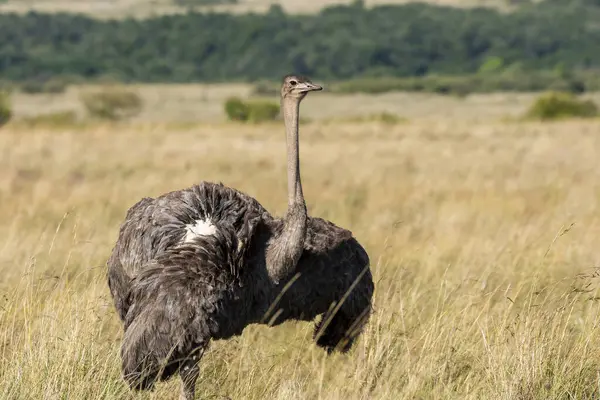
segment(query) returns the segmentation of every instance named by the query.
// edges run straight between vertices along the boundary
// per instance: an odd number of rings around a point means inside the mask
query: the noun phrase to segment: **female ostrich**
[[[178,372],[182,380],[181,400],[194,399],[195,384],[199,374],[198,362],[211,339],[224,339],[241,334],[245,327],[254,323],[277,325],[287,320],[312,320],[322,315],[313,332],[316,344],[329,352],[349,350],[369,317],[374,287],[367,254],[350,232],[320,218],[308,217],[300,180],[298,135],[299,105],[308,92],[323,89],[304,77],[289,75],[284,78],[281,90],[281,102],[286,130],[288,172],[288,209],[284,218],[274,218],[254,199],[243,193],[219,184],[204,182],[186,189],[165,194],[155,199],[144,198],[129,210],[108,263],[108,283],[117,311],[124,324],[124,335],[121,351],[123,377],[133,389],[152,389],[156,380],[165,380]]]

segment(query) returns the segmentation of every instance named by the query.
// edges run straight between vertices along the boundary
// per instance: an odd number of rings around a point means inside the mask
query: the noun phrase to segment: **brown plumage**
[[[298,143],[298,118],[300,102],[308,92],[322,89],[303,77],[289,75],[284,78],[281,93],[288,149],[288,210],[284,218],[273,217],[252,197],[221,184],[206,182],[153,199],[144,198],[129,210],[108,263],[108,283],[117,311],[124,324],[124,335],[121,352],[124,378],[133,389],[151,389],[156,381],[166,379],[178,372],[182,379],[181,399],[192,400],[198,373],[198,362],[211,339],[224,339],[241,334],[245,327],[254,323],[279,324],[287,320],[311,320],[323,315],[315,327],[315,343],[329,352],[334,350],[347,351],[368,320],[374,287],[367,254],[350,232],[322,219],[307,216],[300,178]]]

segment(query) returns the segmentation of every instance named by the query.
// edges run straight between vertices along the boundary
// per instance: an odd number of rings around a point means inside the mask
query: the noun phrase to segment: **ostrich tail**
[[[166,380],[179,371],[181,367],[192,362],[197,363],[211,336],[211,329],[214,325],[203,308],[193,301],[202,302],[202,298],[194,289],[194,285],[177,285],[177,281],[184,282],[190,278],[185,275],[168,275],[158,274],[142,282],[134,282],[132,289],[133,301],[126,318],[125,329],[121,350],[123,378],[133,390],[151,390],[157,381]],[[136,298],[135,295],[139,289],[143,290],[144,298]]]
[[[131,282],[130,278],[123,268],[121,263],[114,252],[107,264],[108,266],[107,278],[110,291],[113,298],[114,305],[121,321],[125,321],[125,318],[130,305],[129,302],[129,295]]]
[[[156,381],[167,379],[178,371],[179,363],[178,359],[181,353],[180,349],[172,344],[173,340],[169,335],[169,331],[159,324],[167,317],[159,308],[142,312],[127,326],[124,336],[121,350],[123,378],[133,390],[145,390],[152,389]]]
[[[125,319],[125,330],[121,350],[123,378],[127,381],[130,387],[138,390],[151,389],[156,381],[167,379],[177,372],[182,365],[198,361],[200,355],[214,333],[219,331],[219,323],[214,314],[223,309],[223,302],[227,296],[228,288],[236,282],[231,273],[232,267],[225,263],[225,255],[218,251],[218,246],[211,246],[207,238],[204,242],[199,240],[194,244],[169,250],[152,262],[132,280],[129,299],[131,303]]]
[[[228,312],[233,291],[238,290],[242,271],[245,245],[238,242],[235,230],[220,229],[212,235],[195,237],[191,242],[166,250],[144,267],[129,284],[130,290],[127,299],[129,303],[124,326],[125,330],[121,351],[123,377],[131,387],[139,390],[151,389],[156,381],[165,380],[186,366],[197,361],[211,338],[229,332],[240,325],[239,321],[232,321],[222,324]]]

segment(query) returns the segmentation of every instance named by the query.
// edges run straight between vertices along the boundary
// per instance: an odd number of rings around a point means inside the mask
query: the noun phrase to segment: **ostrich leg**
[[[181,385],[180,400],[194,400],[195,396],[195,388],[197,380],[199,376],[199,362],[206,348],[206,345],[200,345],[192,356],[182,363],[180,371]]]
[[[185,365],[180,373],[181,380],[182,380],[180,396],[180,400],[194,400],[195,396],[195,388],[197,380],[199,376],[199,368],[197,363],[193,363],[193,365]]]

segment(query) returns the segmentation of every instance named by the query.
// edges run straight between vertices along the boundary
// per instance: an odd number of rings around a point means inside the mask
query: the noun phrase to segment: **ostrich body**
[[[179,372],[182,381],[181,399],[193,400],[199,371],[198,363],[211,339],[224,339],[241,334],[245,327],[254,323],[277,325],[287,320],[312,320],[322,315],[313,332],[316,344],[329,352],[349,350],[369,317],[374,287],[367,253],[350,232],[322,219],[307,216],[300,178],[298,143],[299,104],[308,92],[322,89],[305,78],[289,75],[284,78],[281,91],[288,155],[288,209],[284,218],[273,217],[258,201],[239,191],[220,184],[202,182],[189,188],[168,193],[154,199],[144,198],[130,208],[119,232],[119,237],[108,262],[108,284],[118,313],[124,324],[124,335],[121,350],[123,377],[133,389],[151,389],[157,380],[164,380]]]

